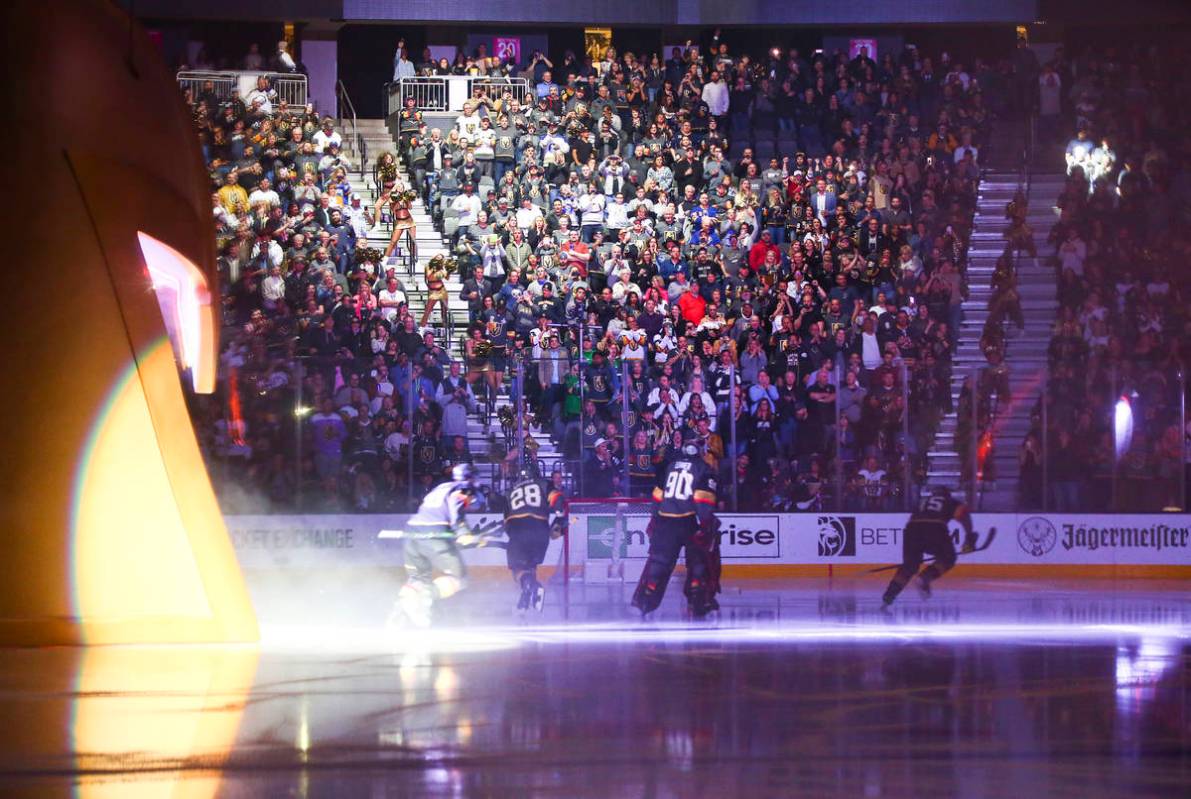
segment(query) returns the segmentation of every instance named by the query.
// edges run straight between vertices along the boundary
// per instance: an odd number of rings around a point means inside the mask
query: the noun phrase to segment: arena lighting
[[[780,623],[759,627],[699,625],[676,622],[654,623],[500,626],[477,628],[447,627],[427,630],[385,629],[377,627],[262,626],[261,646],[264,651],[391,653],[405,657],[503,650],[547,644],[619,645],[629,643],[786,645],[803,642],[832,642],[836,643],[944,641],[1031,643],[1053,641],[1191,640],[1191,625],[1094,624],[1046,623],[1042,624],[901,622],[895,617],[885,621],[874,612],[874,620],[850,624],[811,622]]]
[[[182,366],[190,372],[193,385],[197,391],[207,382],[205,370],[211,367],[202,357],[204,306],[211,306],[211,295],[204,275],[190,260],[168,245],[143,232],[137,231],[138,241],[176,354]]]
[[[400,629],[383,627],[303,625],[264,625],[261,630],[261,649],[276,652],[344,652],[367,653],[390,652],[416,656],[427,656],[434,654],[486,652],[515,648],[519,643],[515,633],[517,629],[487,628]]]
[[[1133,416],[1130,395],[1122,394],[1115,405],[1114,420],[1115,456],[1118,461],[1123,457],[1131,445],[1133,434]]]
[[[238,730],[252,690],[257,664],[257,651],[253,646],[109,646],[85,648],[77,668],[71,708],[70,736],[75,757],[74,768],[81,773],[103,774],[117,763],[127,762],[151,752],[152,777],[138,783],[110,782],[102,778],[78,781],[73,794],[76,799],[102,799],[106,797],[187,797],[191,799],[210,799],[220,794],[221,768],[236,747]],[[207,768],[199,775],[193,765],[200,762]]]

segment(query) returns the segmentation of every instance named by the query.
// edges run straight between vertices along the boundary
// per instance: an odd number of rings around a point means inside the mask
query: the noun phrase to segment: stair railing
[[[353,147],[359,162],[359,174],[362,179],[365,175],[365,164],[367,156],[365,141],[359,130],[358,119],[357,115],[346,88],[341,79],[337,80],[336,91],[336,96],[340,130],[344,131],[353,143]]]

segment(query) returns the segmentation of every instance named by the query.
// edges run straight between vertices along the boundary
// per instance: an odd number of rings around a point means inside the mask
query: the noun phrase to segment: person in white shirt
[[[288,52],[288,43],[284,40],[280,40],[277,45],[277,50],[274,59],[279,70],[285,72],[292,73],[296,71],[296,63],[293,58]]]
[[[260,257],[262,253],[262,245],[266,254],[266,258],[271,268],[275,266],[279,267],[284,259],[284,251],[278,242],[271,237],[259,239],[252,249],[251,253],[251,257],[254,261]]]
[[[370,409],[374,415],[379,410],[384,398],[393,396],[395,392],[395,387],[389,377],[387,369],[382,368],[378,368],[373,370],[376,380],[375,388],[381,403],[376,403],[375,409],[370,402]]]
[[[1087,254],[1087,247],[1085,242],[1080,238],[1077,230],[1072,226],[1068,231],[1068,238],[1059,246],[1059,257],[1062,270],[1070,269],[1078,276],[1082,277],[1084,272],[1084,264]]]
[[[474,148],[475,159],[480,168],[481,174],[491,177],[493,173],[493,167],[497,137],[496,131],[492,128],[488,117],[482,117],[480,127],[476,130],[472,141]]]
[[[247,107],[252,108],[255,103],[259,103],[259,110],[265,114],[273,114],[273,103],[276,98],[276,92],[270,88],[268,80],[265,76],[260,76],[257,80],[256,88],[249,92],[244,101]]]
[[[461,140],[466,140],[469,142],[473,142],[481,124],[481,116],[476,109],[473,103],[468,101],[463,104],[462,113],[455,119],[455,126]]]
[[[1043,66],[1038,78],[1039,90],[1039,115],[1049,121],[1055,120],[1062,112],[1062,80],[1049,63]]]
[[[881,349],[876,334],[876,327],[874,317],[870,316],[864,320],[861,336],[861,348],[862,362],[865,369],[870,370],[874,369],[881,365],[882,361]]]
[[[380,291],[378,297],[378,304],[381,315],[388,323],[392,324],[396,321],[400,306],[407,304],[407,298],[405,292],[401,290],[398,280],[394,277],[387,280],[385,288]]]
[[[856,481],[857,487],[861,493],[867,510],[880,510],[888,482],[886,470],[880,468],[876,456],[869,456],[866,460],[864,466],[857,470]]]
[[[617,193],[612,201],[607,204],[605,210],[606,219],[605,224],[610,232],[610,236],[614,239],[619,236],[619,231],[629,226],[629,206],[625,203],[623,193]]]
[[[366,210],[363,208],[360,194],[352,193],[349,205],[343,209],[348,225],[355,233],[358,240],[366,240],[371,226],[368,223]]]
[[[350,170],[353,168],[350,160],[341,151],[340,146],[333,142],[328,145],[327,153],[320,159],[319,166],[319,173],[328,177],[334,169],[341,168],[345,170]]]
[[[262,178],[257,187],[249,196],[249,206],[253,208],[262,203],[269,208],[280,207],[281,203],[280,198],[276,191],[272,189],[268,178]]]
[[[230,227],[234,222],[234,218],[226,209],[217,194],[212,194],[212,213],[218,227]]]
[[[341,148],[342,144],[342,138],[340,134],[334,130],[334,121],[329,117],[325,118],[321,129],[315,133],[312,139],[316,152],[321,153],[325,153],[329,145],[333,143]]]
[[[399,44],[394,57],[394,62],[393,81],[395,82],[403,78],[411,78],[416,77],[416,68],[412,61],[408,60],[407,49],[401,44]]]
[[[459,231],[464,231],[475,223],[482,208],[481,198],[474,194],[472,184],[468,183],[463,186],[463,192],[452,201],[452,207],[458,214]]]
[[[660,366],[666,363],[677,349],[677,339],[673,332],[673,324],[668,318],[663,324],[662,330],[653,336],[652,345],[655,363]]]
[[[260,289],[265,309],[269,311],[276,310],[284,300],[285,294],[285,281],[281,274],[280,266],[275,265],[270,267],[268,275],[261,283]]]
[[[702,99],[707,105],[712,116],[719,118],[724,117],[728,114],[729,106],[729,88],[718,71],[713,70],[710,75],[710,79],[704,86],[702,92]]]
[[[581,213],[581,228],[582,240],[586,243],[590,243],[596,231],[603,229],[604,221],[605,197],[597,192],[588,192],[578,197],[578,207]]]
[[[612,293],[614,301],[623,304],[628,302],[627,296],[634,293],[640,295],[641,291],[639,287],[631,281],[631,275],[630,270],[626,268],[622,268],[616,274],[618,279],[612,286]]]
[[[668,413],[673,421],[681,420],[682,416],[678,409],[677,398],[672,388],[666,388],[662,389],[655,389],[652,395],[654,397],[653,401],[647,402],[647,405],[652,408],[656,419],[661,419],[664,415]]]
[[[630,215],[636,214],[638,206],[644,206],[649,214],[653,213],[655,207],[653,202],[646,194],[644,187],[637,187],[634,198],[627,203],[627,210]]]
[[[622,348],[621,355],[625,361],[644,361],[646,357],[646,351],[647,335],[645,331],[639,328],[637,318],[631,315],[628,319],[628,328],[620,332],[619,340]]]
[[[518,209],[515,215],[516,226],[525,234],[534,227],[536,220],[543,217],[541,209],[533,203],[529,197],[524,197],[522,201],[522,207]]]
[[[570,146],[566,139],[559,131],[557,121],[552,121],[549,125],[549,131],[541,137],[540,146],[543,163],[552,163],[546,157],[554,158],[555,155],[562,155],[565,163],[565,156],[570,150]]]
[[[979,153],[979,148],[972,145],[972,135],[970,131],[965,130],[961,135],[961,143],[955,150],[953,156],[954,163],[958,164],[962,162],[965,155],[970,152],[971,154],[973,163],[978,163]]]
[[[966,93],[968,91],[971,81],[970,75],[964,69],[962,64],[957,63],[953,69],[945,76],[944,83],[958,82]]]

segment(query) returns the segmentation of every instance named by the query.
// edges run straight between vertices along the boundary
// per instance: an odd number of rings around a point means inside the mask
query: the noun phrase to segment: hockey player
[[[714,513],[716,502],[716,481],[713,472],[701,456],[699,437],[689,429],[683,432],[682,452],[666,468],[660,485],[653,490],[654,509],[648,531],[650,540],[648,558],[633,596],[632,605],[644,615],[656,609],[660,604],[680,551],[685,549],[687,576],[684,590],[692,616],[700,619],[719,607],[714,595],[719,591],[720,556],[717,523]]]
[[[398,596],[397,609],[416,626],[428,627],[434,603],[458,593],[465,585],[466,570],[457,546],[471,544],[475,539],[463,515],[476,500],[475,469],[470,463],[460,463],[453,467],[451,480],[438,485],[429,492],[410,521],[405,535],[404,556],[407,579]],[[439,577],[432,576],[437,569]]]
[[[522,588],[516,610],[524,611],[530,608],[541,612],[544,598],[544,589],[537,579],[537,567],[543,562],[550,539],[561,536],[565,522],[564,501],[562,492],[555,489],[545,480],[534,478],[529,471],[523,469],[508,496],[508,506],[505,512],[505,530],[508,536],[507,563],[514,580]]]
[[[948,527],[953,519],[963,526],[965,533],[963,551],[970,552],[975,547],[976,537],[967,507],[953,497],[946,486],[937,486],[919,500],[918,507],[912,514],[903,533],[903,561],[895,573],[883,596],[883,605],[888,608],[918,571],[925,554],[933,555],[934,561],[919,574],[917,585],[924,598],[930,596],[932,583],[955,565],[957,554]]]

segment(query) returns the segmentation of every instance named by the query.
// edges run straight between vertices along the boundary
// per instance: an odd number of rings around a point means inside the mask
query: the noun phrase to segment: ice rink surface
[[[908,590],[888,614],[879,610],[880,581],[750,581],[727,585],[718,620],[686,621],[678,583],[657,615],[642,622],[626,607],[632,584],[552,586],[544,613],[516,619],[512,584],[485,582],[445,604],[433,630],[386,629],[384,603],[321,594],[261,608],[264,641],[259,649],[206,647],[0,650],[0,709],[9,727],[0,750],[0,795],[56,796],[397,797],[982,797],[1170,797],[1191,795],[1191,604],[1185,583],[1149,581],[1050,582],[964,579],[959,573],[941,581],[930,601]]]

